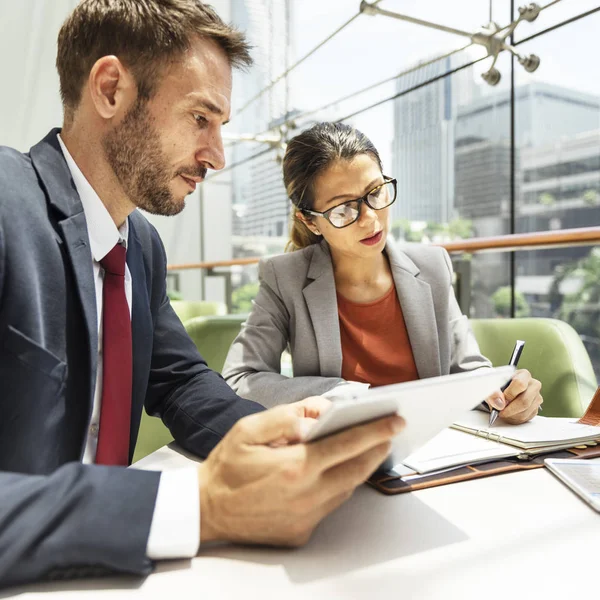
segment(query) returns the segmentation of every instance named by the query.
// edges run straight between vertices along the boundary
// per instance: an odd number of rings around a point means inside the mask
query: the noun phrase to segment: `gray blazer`
[[[328,245],[325,241],[301,250],[265,259],[259,263],[260,286],[251,314],[229,351],[223,371],[224,378],[240,396],[257,401],[267,407],[325,393],[344,381],[341,377],[342,359],[337,302],[332,262]],[[461,313],[452,288],[452,265],[447,252],[443,248],[418,244],[396,245],[389,240],[386,249],[412,348],[419,377],[424,378],[466,371],[492,365],[481,354],[466,316]],[[289,378],[280,374],[281,355],[287,347],[292,355],[294,378]]]

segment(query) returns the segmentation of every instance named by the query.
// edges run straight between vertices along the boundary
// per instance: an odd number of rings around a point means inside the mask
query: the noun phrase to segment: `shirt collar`
[[[67,149],[59,133],[58,140],[82,203],[86,220],[92,255],[96,262],[102,260],[118,242],[127,247],[129,223],[127,218],[120,228],[117,228],[113,220],[101,199],[81,171]]]

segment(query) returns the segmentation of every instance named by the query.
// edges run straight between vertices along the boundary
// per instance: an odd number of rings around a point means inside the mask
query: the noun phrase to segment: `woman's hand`
[[[540,393],[541,387],[541,382],[533,378],[528,370],[524,369],[520,369],[515,372],[514,377],[504,392],[498,391],[489,396],[486,401],[490,407],[499,410],[499,417],[509,424],[519,424],[527,422],[537,415],[539,408],[544,401]]]

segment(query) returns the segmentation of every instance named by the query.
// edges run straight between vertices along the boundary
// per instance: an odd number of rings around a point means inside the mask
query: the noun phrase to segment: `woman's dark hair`
[[[283,178],[287,193],[292,203],[292,221],[289,240],[285,250],[297,250],[318,242],[320,238],[311,232],[302,221],[297,218],[295,213],[304,209],[312,209],[314,202],[314,183],[317,177],[338,160],[350,161],[359,155],[366,154],[372,157],[382,171],[382,163],[378,152],[374,145],[363,133],[351,126],[343,123],[323,122],[315,125],[291,139],[287,146],[283,161]]]

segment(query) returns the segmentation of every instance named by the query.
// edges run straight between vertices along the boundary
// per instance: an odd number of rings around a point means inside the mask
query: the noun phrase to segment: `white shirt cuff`
[[[196,467],[162,471],[146,550],[148,558],[153,560],[179,558],[190,558],[196,555],[199,549],[200,541],[200,514],[199,483]]]

